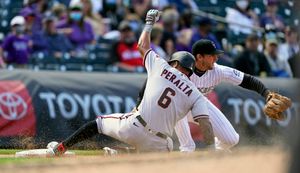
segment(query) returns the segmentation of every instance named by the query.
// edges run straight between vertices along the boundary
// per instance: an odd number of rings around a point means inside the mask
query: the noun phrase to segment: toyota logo
[[[0,93],[0,115],[2,115],[5,119],[10,120],[16,120],[20,119],[25,116],[28,108],[23,98],[18,95],[14,93],[8,92],[4,92],[6,93]]]

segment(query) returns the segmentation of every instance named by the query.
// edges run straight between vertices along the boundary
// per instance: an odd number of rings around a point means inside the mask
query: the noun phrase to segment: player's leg
[[[157,151],[170,151],[173,147],[173,143],[170,137],[167,137],[167,139],[158,136],[150,132],[148,128],[152,127],[145,127],[136,117],[133,113],[126,113],[128,114],[123,114],[117,118],[111,115],[107,117],[99,118],[98,117],[96,121],[98,126],[98,131],[103,134],[107,135],[132,146],[136,148],[136,150],[140,152]]]
[[[49,148],[50,154],[59,155],[61,155],[66,152],[67,148],[68,148],[79,142],[83,141],[92,137],[98,134],[98,130],[96,120],[94,120],[87,123],[82,126],[71,135],[62,142],[52,148]]]
[[[188,119],[186,115],[185,117],[176,123],[174,130],[175,128],[175,133],[176,133],[180,144],[180,148],[179,146],[180,151],[185,152],[191,152],[195,150],[195,144],[194,140],[193,140],[190,132],[190,128],[188,123]]]
[[[208,102],[209,114],[215,136],[217,138],[216,143],[216,148],[225,150],[230,148],[237,144],[239,141],[239,135],[235,130],[229,121],[221,111],[214,105],[209,101]]]

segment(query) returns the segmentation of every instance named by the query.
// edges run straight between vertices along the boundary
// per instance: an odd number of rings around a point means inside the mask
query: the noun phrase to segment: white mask
[[[239,8],[244,10],[248,7],[249,3],[247,0],[238,0],[240,1],[236,1],[236,4]]]

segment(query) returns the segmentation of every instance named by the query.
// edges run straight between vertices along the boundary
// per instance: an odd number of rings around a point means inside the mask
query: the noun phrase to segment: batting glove
[[[144,30],[144,31],[149,32],[151,32],[152,28],[155,23],[156,22],[158,21],[161,14],[161,12],[160,11],[155,9],[152,9],[148,11],[146,15],[146,20],[145,18],[146,24]]]

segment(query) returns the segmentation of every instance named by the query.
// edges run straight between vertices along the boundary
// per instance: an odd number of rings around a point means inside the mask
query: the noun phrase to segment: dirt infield
[[[252,173],[282,173],[286,172],[287,166],[286,164],[289,158],[287,151],[277,148],[242,148],[234,150],[232,153],[219,153],[197,152],[190,154],[185,154],[176,152],[168,153],[125,154],[114,156],[79,156],[64,158],[47,159],[40,162],[36,160],[22,163],[12,163],[1,165],[0,168],[1,172],[5,173],[9,172],[14,173],[22,172],[31,173],[48,173],[52,172],[67,173],[97,173],[101,172],[116,173],[184,173],[182,172],[191,173],[195,172],[200,173]]]

